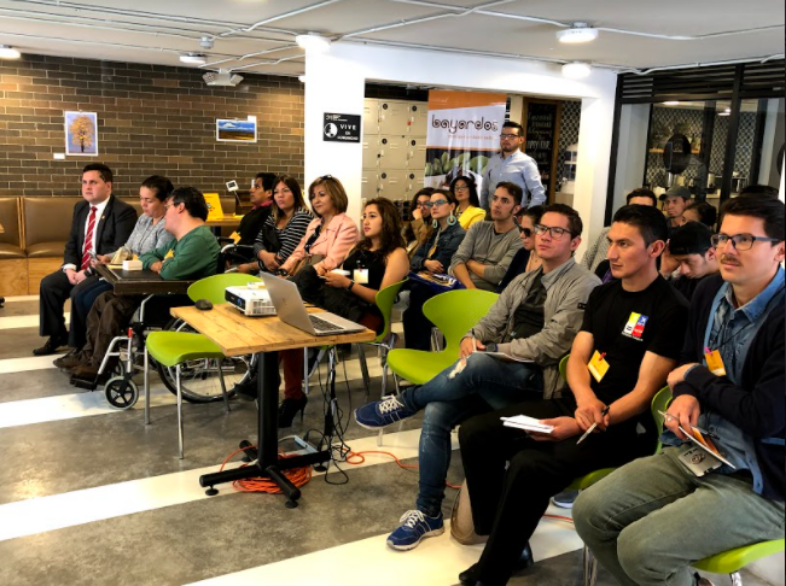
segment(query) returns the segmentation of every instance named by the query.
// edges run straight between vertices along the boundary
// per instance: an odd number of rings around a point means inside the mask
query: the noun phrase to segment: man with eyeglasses
[[[657,272],[656,261],[666,245],[667,227],[664,215],[653,207],[634,205],[621,208],[615,215],[611,230],[608,256],[617,281],[592,290],[583,321],[570,350],[566,373],[568,391],[542,400],[532,400],[466,421],[459,430],[462,459],[471,500],[475,532],[489,537],[479,563],[458,576],[463,584],[504,585],[520,566],[521,557],[549,504],[550,498],[569,487],[574,480],[597,470],[617,467],[656,450],[656,429],[650,411],[651,401],[677,363],[680,348],[674,342],[683,338],[689,305]],[[529,432],[505,426],[501,418],[527,415],[554,429],[550,432]]]
[[[398,529],[386,541],[391,548],[402,551],[414,549],[423,538],[441,534],[444,530],[441,508],[451,453],[451,430],[471,416],[512,405],[530,397],[552,396],[559,393],[561,385],[557,364],[568,351],[581,325],[585,304],[591,292],[599,283],[598,279],[574,261],[573,254],[580,244],[583,225],[577,212],[564,204],[556,204],[546,208],[536,229],[536,246],[542,262],[542,267],[518,277],[508,286],[486,316],[461,341],[461,359],[423,386],[404,390],[399,396],[366,405],[356,411],[356,420],[361,426],[372,429],[382,428],[425,409],[419,452],[420,488],[415,509],[405,514]]]
[[[784,437],[786,427],[784,337],[784,247],[786,207],[777,199],[741,196],[724,206],[720,233],[712,238],[720,264],[720,275],[704,281],[695,291],[679,366],[667,379],[675,398],[666,415],[663,454],[629,464],[580,496],[574,509],[577,530],[607,570],[623,585],[705,586],[712,583],[692,573],[690,566],[697,560],[756,543],[783,538],[786,491],[786,453]],[[684,430],[710,437],[726,464],[688,441]]]
[[[500,138],[500,152],[491,159],[484,174],[480,198],[481,207],[488,212],[491,204],[490,197],[499,183],[505,182],[514,183],[522,189],[523,195],[521,206],[525,207],[544,204],[546,200],[546,194],[537,165],[534,159],[521,151],[525,139],[523,126],[513,121],[505,121]]]

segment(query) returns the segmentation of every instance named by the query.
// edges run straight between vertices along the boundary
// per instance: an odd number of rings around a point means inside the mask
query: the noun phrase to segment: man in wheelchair
[[[165,246],[140,257],[144,269],[155,271],[165,280],[198,280],[217,273],[220,248],[218,242],[205,223],[208,212],[203,194],[193,187],[183,187],[174,190],[166,203],[165,228],[175,239]],[[112,341],[118,333],[127,328],[136,310],[142,303],[144,296],[117,296],[111,290],[98,297],[87,318],[87,343],[64,367],[72,374],[72,380],[93,381],[97,384],[103,384],[115,367],[116,356],[107,364],[99,379],[99,370],[103,359]],[[158,306],[161,302],[154,298],[151,303]]]

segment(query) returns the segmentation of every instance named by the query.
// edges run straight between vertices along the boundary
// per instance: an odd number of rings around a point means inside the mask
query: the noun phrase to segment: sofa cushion
[[[54,242],[43,242],[31,245],[26,248],[27,258],[52,258],[56,257],[62,259],[65,251],[66,241],[56,241]]]
[[[20,242],[19,209],[18,211],[19,202],[19,198],[13,197],[0,198],[0,224],[3,228],[3,233],[0,233],[0,243],[19,246]]]
[[[74,208],[77,203],[82,201],[82,197],[24,197],[25,244],[24,248],[29,251],[33,245],[66,242],[70,235]],[[62,244],[57,255],[47,254],[44,256],[63,256],[65,244]]]
[[[17,259],[21,259],[25,258],[25,254],[23,250],[19,247],[15,245],[11,244],[4,243],[0,243],[0,260]]]

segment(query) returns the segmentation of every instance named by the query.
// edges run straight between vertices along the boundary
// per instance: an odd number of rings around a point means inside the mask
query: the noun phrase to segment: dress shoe
[[[63,338],[51,336],[43,346],[32,351],[35,356],[45,356],[55,354],[59,348],[67,344],[67,338]]]
[[[83,358],[79,350],[74,349],[67,354],[53,361],[54,366],[63,370],[71,370],[80,365],[88,363]]]
[[[278,416],[278,425],[279,429],[291,427],[295,416],[296,416],[299,411],[301,415],[301,423],[303,420],[305,407],[308,401],[308,397],[304,396],[299,399],[294,399],[288,398],[283,400],[279,407]]]
[[[459,575],[459,579],[462,586],[475,586],[479,583],[480,565],[481,564],[477,563],[466,570]],[[534,561],[532,551],[528,543],[524,548],[521,555],[514,568],[513,573],[517,573],[534,566]]]

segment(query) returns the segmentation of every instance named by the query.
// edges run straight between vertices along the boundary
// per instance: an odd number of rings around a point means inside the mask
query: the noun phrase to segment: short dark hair
[[[772,197],[779,198],[779,189],[768,185],[754,184],[746,187],[741,191],[740,195],[755,195]]]
[[[697,201],[689,204],[686,208],[686,210],[695,210],[699,217],[699,222],[712,229],[713,229],[717,221],[718,213],[715,207],[705,201]]]
[[[454,194],[450,191],[444,189],[438,188],[440,189],[433,189],[431,195],[431,196],[436,195],[440,195],[444,196],[447,200],[449,204],[458,205],[457,201]]]
[[[516,215],[517,219],[520,219],[525,216],[529,217],[535,224],[539,223],[541,219],[545,209],[545,207],[541,205],[536,205],[525,208],[521,208]]]
[[[277,184],[277,175],[273,173],[265,172],[261,172],[256,174],[255,179],[257,178],[262,179],[263,187],[264,191],[272,191]]]
[[[524,136],[525,132],[524,127],[520,124],[514,121],[510,120],[506,120],[503,125],[503,129],[506,128],[514,128],[518,130],[518,136]]]
[[[523,198],[523,192],[522,188],[514,183],[510,182],[501,182],[496,185],[495,190],[498,188],[502,188],[506,190],[514,199],[517,205],[521,205]]]
[[[206,221],[208,216],[208,206],[202,193],[197,189],[193,187],[181,187],[174,190],[170,197],[173,205],[183,203],[190,216]]]
[[[668,224],[666,219],[662,212],[655,207],[639,205],[628,205],[619,209],[614,216],[613,221],[630,225],[636,227],[639,231],[647,246],[659,240],[665,243],[668,238]]]
[[[468,186],[470,193],[469,201],[471,206],[480,207],[479,197],[478,195],[477,186],[474,179],[470,176],[458,176],[450,183],[450,190],[455,196],[455,187],[458,181],[464,181]]]
[[[104,182],[111,183],[113,182],[113,172],[108,166],[101,163],[90,163],[84,167],[82,171],[82,175],[88,172],[93,171],[97,171]]]
[[[726,215],[753,217],[764,220],[764,229],[767,236],[782,241],[786,238],[786,206],[779,199],[757,195],[742,195],[734,199],[729,200],[722,209],[721,224]]]
[[[157,199],[162,202],[166,202],[174,189],[172,182],[167,177],[156,175],[154,175],[147,178],[142,182],[141,186],[153,191]]]
[[[544,208],[541,216],[547,213],[556,213],[564,216],[568,219],[568,223],[572,238],[575,238],[581,235],[583,231],[583,223],[577,211],[568,205],[560,203],[555,203],[549,205]]]
[[[634,198],[641,198],[645,197],[651,199],[654,207],[657,207],[658,203],[657,197],[653,190],[646,188],[637,188],[630,192],[626,197],[627,204],[630,205],[631,200]]]

